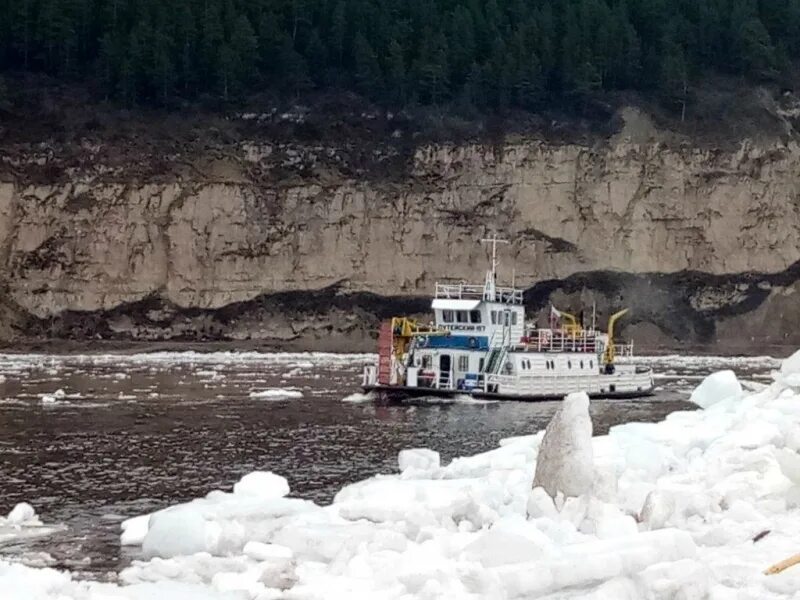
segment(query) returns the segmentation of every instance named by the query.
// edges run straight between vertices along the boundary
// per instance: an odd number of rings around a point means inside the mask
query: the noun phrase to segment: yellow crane
[[[629,309],[626,308],[615,313],[609,318],[608,325],[608,341],[603,356],[603,360],[604,364],[609,365],[613,364],[615,359],[614,331],[614,327],[617,320],[628,312]]]

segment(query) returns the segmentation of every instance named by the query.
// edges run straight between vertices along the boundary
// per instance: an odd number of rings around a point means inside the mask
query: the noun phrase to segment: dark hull
[[[424,397],[436,397],[449,398],[466,395],[479,399],[502,401],[533,402],[560,401],[565,395],[527,395],[523,396],[502,394],[486,392],[476,390],[471,392],[464,390],[444,390],[433,388],[427,388],[400,386],[373,385],[363,387],[364,392],[375,392],[381,401],[400,401],[406,399]],[[633,392],[608,392],[588,395],[593,399],[630,399],[653,396],[655,392],[651,389]]]
[[[397,401],[411,398],[428,397],[434,397],[451,398],[460,395],[469,395],[469,391],[459,390],[444,390],[433,388],[398,386],[376,385],[362,387],[365,393],[373,392],[377,394],[380,400],[387,401]]]
[[[563,399],[565,395],[512,395],[476,391],[471,394],[472,398],[481,399],[504,401],[539,402],[552,401],[558,401]],[[653,396],[654,392],[652,389],[632,392],[609,392],[593,394],[589,394],[590,399],[632,399]]]

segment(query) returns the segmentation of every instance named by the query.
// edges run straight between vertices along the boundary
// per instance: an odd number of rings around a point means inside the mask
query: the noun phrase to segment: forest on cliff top
[[[87,85],[98,97],[129,105],[176,106],[187,100],[217,99],[232,102],[267,91],[298,98],[311,91],[351,90],[383,106],[398,108],[413,105],[449,105],[473,111],[493,111],[514,108],[536,110],[573,102],[595,92],[633,90],[652,96],[675,108],[685,104],[695,84],[711,73],[739,77],[755,83],[785,81],[800,53],[800,0],[20,0],[0,0],[0,78],[28,73],[45,73],[57,81]],[[11,90],[0,81],[0,106]]]

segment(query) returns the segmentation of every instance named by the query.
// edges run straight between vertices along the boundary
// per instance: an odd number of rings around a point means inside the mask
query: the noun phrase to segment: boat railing
[[[598,332],[589,330],[584,330],[580,332],[569,332],[565,330],[540,329],[530,332],[525,341],[525,348],[541,352],[575,352],[596,353],[600,350],[602,342],[598,337]]]
[[[617,357],[633,357],[633,341],[628,342],[615,342],[613,345],[614,355]]]
[[[494,287],[494,299],[489,298],[487,289],[485,285],[470,284],[464,283],[437,283],[435,287],[435,299],[489,300],[509,304],[522,304],[523,298],[523,293],[521,289],[509,287]]]

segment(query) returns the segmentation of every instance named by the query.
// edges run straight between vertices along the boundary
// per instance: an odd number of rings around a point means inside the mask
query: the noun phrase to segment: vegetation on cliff
[[[471,110],[494,110],[514,107],[533,110],[579,99],[596,90],[636,90],[658,95],[679,108],[691,96],[691,84],[714,72],[760,80],[779,78],[800,55],[800,0],[411,0],[396,2],[381,0],[61,0],[0,0],[0,72],[44,72],[64,81],[89,83],[103,96],[131,105],[145,103],[170,105],[179,100],[209,97],[232,99],[267,90],[299,95],[309,90],[350,89],[386,106],[450,103]]]

